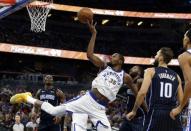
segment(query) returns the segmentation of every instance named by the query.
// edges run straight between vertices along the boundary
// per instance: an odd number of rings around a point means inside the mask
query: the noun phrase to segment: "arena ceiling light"
[[[74,21],[77,21],[78,19],[79,18],[75,16],[74,18],[73,16]]]
[[[128,21],[130,20],[126,21],[126,26],[129,26],[134,24],[134,21]]]
[[[141,26],[143,23],[143,21],[141,21],[136,24],[139,26]]]
[[[126,26],[129,26],[129,24],[130,23],[126,22]]]
[[[110,21],[108,19],[104,19],[103,21],[102,19],[102,25],[104,25]]]

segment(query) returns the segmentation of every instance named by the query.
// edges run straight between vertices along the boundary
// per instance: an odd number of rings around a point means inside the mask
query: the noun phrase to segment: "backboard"
[[[6,3],[4,4],[6,5],[2,5],[1,2],[0,0],[0,19],[1,19],[17,11],[18,10],[22,9],[24,7],[29,3],[35,0],[18,0],[20,1],[16,2],[16,4],[10,5]]]

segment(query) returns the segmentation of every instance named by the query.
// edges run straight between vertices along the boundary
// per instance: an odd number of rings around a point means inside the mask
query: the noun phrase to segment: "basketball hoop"
[[[51,3],[53,3],[53,0],[45,0],[43,1],[36,1],[27,5],[27,10],[29,14],[31,21],[31,31],[35,32],[39,33],[37,32],[41,32],[45,31],[46,24],[46,20],[49,12],[51,9]]]

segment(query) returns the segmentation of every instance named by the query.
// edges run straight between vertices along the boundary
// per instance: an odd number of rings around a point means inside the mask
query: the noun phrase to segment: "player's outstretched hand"
[[[177,115],[180,114],[181,110],[182,111],[180,107],[179,106],[171,110],[170,115],[170,117],[174,120],[175,120]]]
[[[92,34],[96,34],[97,32],[96,28],[95,27],[97,23],[98,22],[93,23],[93,19],[91,23],[88,21],[87,22],[89,29]]]
[[[132,111],[130,112],[126,115],[127,120],[131,120],[135,117],[136,113],[137,112]]]

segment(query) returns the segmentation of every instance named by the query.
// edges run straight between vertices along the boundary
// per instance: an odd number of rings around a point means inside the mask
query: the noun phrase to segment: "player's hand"
[[[54,124],[59,124],[61,120],[61,117],[54,117],[53,120],[54,120]]]
[[[126,115],[127,120],[131,120],[135,117],[136,113],[137,112],[132,111],[130,112]]]
[[[95,27],[97,23],[96,21],[93,25],[93,19],[91,23],[88,21],[87,22],[89,29],[92,34],[96,34],[97,32],[96,28]]]
[[[182,111],[180,107],[179,106],[171,110],[170,115],[170,117],[174,120],[175,120],[177,115],[180,114],[181,110]]]

